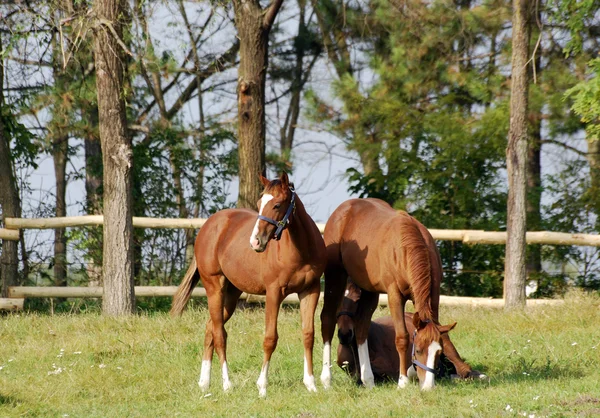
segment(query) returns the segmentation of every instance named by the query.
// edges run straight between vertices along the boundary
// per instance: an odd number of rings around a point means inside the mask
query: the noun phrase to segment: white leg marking
[[[374,376],[371,368],[368,347],[368,342],[365,340],[363,344],[358,345],[358,352],[360,365],[361,375],[361,379],[364,386],[370,389],[375,386],[374,381]]]
[[[259,245],[258,239],[257,237],[259,225],[259,220],[257,219],[253,230],[250,237],[250,243],[253,249],[257,249]],[[261,199],[261,206],[259,211],[259,215],[262,215],[264,208],[269,201],[273,199],[273,196],[269,194],[265,194]]]
[[[323,349],[323,366],[321,376],[321,381],[325,389],[329,388],[331,384],[331,346],[330,342],[325,342]]]
[[[232,388],[232,384],[229,378],[228,369],[227,363],[225,361],[222,366],[222,373],[223,389],[226,393],[228,391]]]
[[[308,364],[306,357],[304,357],[304,377],[303,382],[310,393],[311,392],[317,392],[317,389],[315,383],[314,375],[310,374],[309,375]]]
[[[257,381],[257,386],[259,390],[259,396],[262,397],[266,397],[266,393],[268,382],[268,374],[269,362],[266,362],[264,366],[262,367],[260,375]]]
[[[435,365],[435,359],[438,352],[442,350],[441,345],[437,342],[433,342],[429,345],[428,350],[427,362],[426,364],[428,367],[433,369]],[[431,390],[435,385],[435,375],[427,370],[425,380],[421,386],[421,390]]]
[[[211,360],[204,360],[202,361],[200,378],[198,383],[202,391],[202,392],[206,392],[209,388],[210,384]]]
[[[408,386],[409,382],[410,381],[408,376],[402,375],[400,375],[398,383],[398,387],[399,389],[403,389]]]

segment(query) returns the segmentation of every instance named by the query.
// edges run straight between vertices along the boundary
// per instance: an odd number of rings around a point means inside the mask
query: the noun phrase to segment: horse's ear
[[[416,330],[423,328],[424,324],[421,320],[418,312],[415,312],[413,315],[413,324]]]
[[[447,333],[453,329],[456,325],[458,323],[454,322],[453,324],[441,326],[438,327],[440,334]]]
[[[282,172],[280,179],[282,187],[286,189],[289,188],[289,180],[288,176],[286,172]]]
[[[260,180],[264,187],[268,186],[270,183],[270,181],[261,174],[260,176]]]

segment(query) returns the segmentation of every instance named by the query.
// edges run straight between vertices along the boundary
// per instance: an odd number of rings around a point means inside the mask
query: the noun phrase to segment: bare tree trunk
[[[102,146],[104,171],[103,175],[104,191],[103,201],[104,209],[103,270],[104,282],[103,313],[109,315],[121,315],[133,313],[135,308],[133,255],[132,198],[132,151],[131,140],[128,135],[124,97],[124,64],[122,44],[123,23],[127,15],[127,3],[123,0],[96,0],[93,5],[93,15],[100,23],[94,33],[94,45],[96,69],[100,138]]]
[[[542,192],[541,169],[542,118],[541,116],[542,110],[539,105],[530,110],[530,114],[531,132],[529,137],[528,152],[527,187],[528,192],[527,207],[527,229],[534,231],[540,230],[541,226],[541,196]],[[529,280],[539,280],[539,274],[542,269],[541,245],[529,245],[527,255],[527,276]],[[542,69],[541,64],[542,46],[541,41],[535,53],[534,64],[531,68],[535,73],[536,80],[540,80]],[[541,8],[536,7],[535,15],[537,22],[541,22]],[[536,36],[533,36],[532,42],[536,42],[537,37],[541,35],[538,29]]]
[[[275,0],[264,10],[258,0],[234,0],[235,21],[240,41],[240,62],[238,72],[238,119],[239,193],[237,206],[241,208],[256,208],[256,203],[259,199],[262,188],[259,178],[259,174],[266,175],[265,156],[265,86],[268,63],[268,40],[270,31],[283,0]]]
[[[89,124],[84,141],[86,174],[85,184],[86,194],[86,204],[88,214],[102,214],[102,204],[101,193],[103,169],[102,164],[102,153],[100,139],[98,136],[98,110],[97,106],[91,106],[84,111]],[[102,265],[101,258],[95,254],[95,248],[91,248],[92,253],[86,257],[87,263],[87,272],[89,280],[89,286],[102,286]],[[102,245],[102,234],[96,235],[95,231],[90,231],[90,236],[94,244],[98,244],[98,250]]]
[[[10,139],[3,120],[0,116],[0,202],[3,217],[21,217],[21,205],[18,192],[16,180],[14,175],[10,149]],[[8,296],[8,287],[13,286],[18,284],[18,241],[2,240],[2,245],[0,259],[0,270],[1,290],[0,294],[3,298]],[[4,60],[0,58],[0,111],[4,105],[3,89],[4,71]],[[1,33],[0,35],[0,50],[2,46]]]
[[[62,105],[62,100],[66,97],[70,82],[70,73],[71,69],[68,62],[63,62],[62,49],[62,37],[55,33],[52,43],[52,64],[55,83],[54,88],[54,96],[55,104],[52,111],[52,120],[50,124],[49,135],[51,145],[56,185],[55,200],[55,217],[66,217],[66,191],[67,183],[66,170],[68,158],[68,143],[69,137],[67,132],[69,121],[68,111]],[[67,286],[66,228],[55,228],[54,233],[54,286]],[[62,1],[57,4],[57,22],[66,17],[71,9],[70,1]]]
[[[527,126],[528,100],[528,77],[527,64],[529,51],[530,29],[529,21],[530,13],[529,0],[513,0],[512,78],[511,89],[510,116],[510,125],[507,152],[508,195],[507,214],[507,236],[505,266],[504,295],[506,309],[523,309],[526,302],[525,288],[526,276],[526,209],[527,195],[526,182],[527,160],[527,143],[528,139]]]
[[[586,137],[588,148],[587,158],[590,166],[591,186],[591,190],[589,191],[592,201],[592,208],[596,216],[596,231],[600,230],[600,138],[588,134]]]

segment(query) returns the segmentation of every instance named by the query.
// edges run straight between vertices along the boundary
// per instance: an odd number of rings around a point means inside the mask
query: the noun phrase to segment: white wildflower
[[[100,364],[98,367],[102,369],[106,367],[106,365],[104,364]]]
[[[570,345],[575,346],[579,343],[575,342],[574,342]]]
[[[79,351],[76,351],[72,353],[75,355],[79,355],[83,352]]]
[[[533,397],[533,400],[537,400],[541,397],[538,395],[537,395]]]
[[[203,396],[205,398],[212,396],[212,393],[208,393]]]

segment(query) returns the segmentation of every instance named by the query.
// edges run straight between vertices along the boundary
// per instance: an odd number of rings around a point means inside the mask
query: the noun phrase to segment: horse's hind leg
[[[327,247],[328,257],[328,264],[325,273],[324,303],[320,317],[321,321],[321,331],[323,342],[323,366],[321,376],[321,381],[325,389],[329,388],[331,383],[331,344],[336,325],[336,314],[345,290],[348,276],[340,261],[331,261],[335,254],[335,249],[333,245]]]
[[[314,317],[319,296],[320,290],[320,280],[315,280],[312,286],[299,294],[303,338],[304,346],[304,377],[303,381],[307,389],[311,392],[317,392],[313,372],[313,358],[314,336]]]
[[[210,374],[213,351],[216,348],[219,357],[222,370],[222,378],[224,391],[231,389],[232,385],[229,377],[228,368],[226,360],[226,346],[227,334],[224,328],[225,324],[234,313],[238,300],[242,292],[236,288],[225,278],[225,282],[221,288],[214,289],[209,285],[207,290],[210,318],[207,322],[205,334],[204,349],[199,385],[203,391],[208,390],[210,383]]]
[[[371,322],[372,315],[377,307],[379,298],[379,294],[362,290],[355,317],[354,324],[359,362],[360,377],[364,386],[368,388],[373,388],[375,384],[373,372],[371,366],[368,343],[368,334]]]
[[[264,357],[260,375],[257,381],[257,385],[260,397],[265,397],[268,384],[268,372],[270,359],[277,345],[278,339],[277,326],[277,322],[280,306],[283,299],[284,298],[280,288],[277,288],[272,290],[267,289],[265,309],[265,335],[263,345],[264,353]]]

